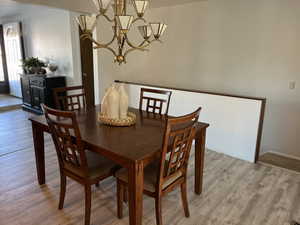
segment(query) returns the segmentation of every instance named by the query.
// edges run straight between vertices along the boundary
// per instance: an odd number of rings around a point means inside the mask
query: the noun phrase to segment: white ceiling
[[[92,0],[50,0],[52,1],[46,0],[12,0],[14,1],[22,3],[26,3],[42,5],[58,8],[67,9],[72,11],[85,12],[95,12],[95,6]]]
[[[46,0],[0,0],[0,18],[11,16],[15,16],[19,14],[28,8],[33,7],[31,4],[35,4],[48,6],[58,8],[67,9],[72,11],[85,12],[95,12],[95,8],[92,0],[50,0],[52,1]],[[151,7],[158,7],[169,6],[177,4],[183,4],[191,2],[204,1],[209,1],[207,0],[150,0]]]

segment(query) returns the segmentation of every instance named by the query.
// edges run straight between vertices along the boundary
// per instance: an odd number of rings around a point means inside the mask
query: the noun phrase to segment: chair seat
[[[160,166],[159,162],[160,161],[149,164],[147,167],[144,168],[144,190],[146,190],[150,192],[156,192],[157,179],[159,179],[158,175],[159,171],[159,166]],[[122,181],[126,183],[128,183],[128,170],[124,168],[123,168],[116,172],[115,176]],[[164,189],[174,182],[183,175],[181,171],[178,171],[172,178],[166,181],[163,185],[163,189]]]
[[[87,160],[88,168],[88,178],[93,179],[94,179],[108,175],[112,175],[114,171],[114,169],[118,166],[114,162],[99,155],[99,154],[87,150],[85,151]],[[75,167],[69,164],[65,164],[65,169],[71,172],[80,177],[85,177],[84,173],[83,173],[82,169],[78,168]]]

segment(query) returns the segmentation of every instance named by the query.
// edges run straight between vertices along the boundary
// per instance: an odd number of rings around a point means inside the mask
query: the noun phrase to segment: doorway
[[[10,23],[8,24],[4,24],[3,27],[3,34],[5,50],[6,59],[7,71],[9,90],[9,94],[13,96],[21,98],[22,96],[21,87],[20,76],[23,72],[23,70],[21,66],[21,63],[23,59],[23,46],[21,36],[21,27],[20,23]]]
[[[4,26],[0,25],[0,94],[7,94],[9,93],[9,89],[7,71],[6,58],[5,51],[4,40],[3,31],[3,27]]]
[[[88,107],[93,107],[95,104],[94,82],[94,72],[93,51],[93,43],[88,39],[80,39],[81,62],[82,74],[82,82],[85,90],[86,98],[86,103]],[[79,37],[80,35],[81,37],[82,33],[79,27]]]
[[[21,28],[19,23],[14,23],[10,24],[0,25],[0,112],[8,110],[16,107],[17,106],[19,107],[22,103],[21,97],[22,97],[21,91],[20,78],[19,74],[23,72],[22,68],[20,67],[21,61],[23,58],[23,46],[21,38]]]

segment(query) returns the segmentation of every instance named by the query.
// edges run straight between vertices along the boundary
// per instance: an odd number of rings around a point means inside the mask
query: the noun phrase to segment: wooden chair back
[[[190,153],[193,141],[195,137],[196,127],[195,127],[200,115],[201,108],[199,108],[194,112],[184,116],[171,118],[167,118],[163,144],[162,151],[160,166],[158,184],[158,188],[162,187],[164,183],[173,178],[178,176],[182,177],[186,177],[186,175]]]
[[[170,91],[166,91],[153,89],[145,88],[141,88],[140,96],[140,100],[139,109],[142,110],[143,110],[143,103],[146,102],[146,106],[145,111],[158,114],[168,114],[170,100],[172,92]],[[152,97],[147,95],[152,94],[154,94],[158,96],[160,96],[163,98],[157,97]],[[164,103],[165,105],[166,103],[166,109],[164,113],[162,112]]]
[[[74,86],[70,87],[66,87],[58,88],[53,89],[56,108],[57,109],[67,111],[72,111],[76,110],[85,109],[86,107],[86,98],[85,91],[83,86]]]
[[[42,107],[45,114],[46,119],[50,129],[53,140],[55,145],[59,163],[60,169],[66,169],[70,168],[74,169],[79,170],[86,176],[88,172],[88,168],[87,161],[84,149],[84,145],[82,141],[80,132],[79,127],[77,121],[75,112],[69,111],[61,111],[49,108],[43,104]]]

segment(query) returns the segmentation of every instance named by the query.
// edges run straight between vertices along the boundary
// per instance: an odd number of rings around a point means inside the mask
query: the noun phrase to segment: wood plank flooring
[[[163,200],[163,215],[164,225],[289,225],[291,220],[300,221],[300,175],[278,168],[252,164],[217,153],[208,150],[206,154],[203,195],[198,196],[193,193],[193,159],[191,158],[189,171],[188,186],[189,190],[188,195],[191,214],[191,218],[185,218],[180,199],[180,193],[176,191],[166,196]],[[84,197],[83,188],[75,182],[68,180],[65,208],[61,211],[57,210],[59,194],[59,178],[57,161],[52,142],[48,135],[46,143],[46,164],[47,184],[42,186],[38,185],[36,177],[30,125],[27,120],[28,114],[20,110],[10,112],[0,113],[0,151],[7,152],[0,157],[0,225],[72,225],[83,224],[84,206]],[[116,187],[114,178],[110,178],[100,184],[100,188],[93,187],[92,206],[92,225],[123,225],[128,224],[128,208],[124,207],[125,217],[121,220],[117,219],[116,210]],[[143,219],[144,225],[155,225],[154,201],[150,198],[144,197],[144,215]]]
[[[29,123],[28,118],[31,114],[21,110],[12,110],[10,111],[0,112],[0,156],[9,153],[30,148],[33,144],[32,139],[32,135],[30,121]],[[49,136],[47,140],[50,140]]]

